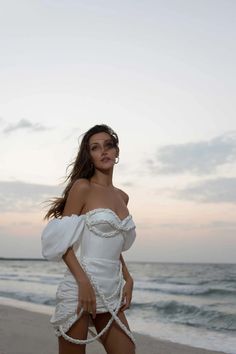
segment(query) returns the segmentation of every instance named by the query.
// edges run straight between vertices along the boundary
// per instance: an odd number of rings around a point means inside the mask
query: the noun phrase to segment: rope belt
[[[106,325],[99,333],[95,335],[91,330],[89,330],[93,337],[85,340],[77,339],[73,338],[66,334],[63,330],[62,325],[59,326],[59,330],[64,339],[72,343],[77,344],[87,344],[97,340],[101,341],[100,338],[109,328],[114,320],[128,336],[133,342],[135,345],[135,340],[133,335],[129,329],[124,325],[117,315],[119,311],[122,301],[122,266],[120,263],[119,278],[119,283],[116,289],[112,295],[106,298],[104,294],[93,275],[89,272],[84,261],[80,259],[80,263],[83,269],[87,274],[94,289],[98,293],[101,298],[103,303],[107,310],[111,315],[110,319]],[[110,305],[108,300],[115,296],[119,292],[119,298],[117,302],[115,310],[112,309]],[[81,318],[84,310],[82,308],[77,316],[76,321]]]

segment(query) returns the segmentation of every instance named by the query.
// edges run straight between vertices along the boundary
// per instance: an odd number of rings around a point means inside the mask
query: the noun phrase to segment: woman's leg
[[[79,320],[76,321],[66,333],[68,335],[74,338],[83,340],[87,338],[89,321],[89,315],[88,313],[84,313]],[[66,340],[61,336],[58,338],[59,348],[59,354],[85,354],[85,344],[75,344],[70,342]]]
[[[131,339],[127,335],[114,320],[109,328],[101,338],[105,349],[108,354],[135,354],[135,346]],[[101,314],[97,314],[95,319],[93,319],[94,324],[98,333],[105,327],[111,316],[110,313],[103,313]],[[124,312],[119,311],[117,316],[126,326],[129,329],[128,323]]]

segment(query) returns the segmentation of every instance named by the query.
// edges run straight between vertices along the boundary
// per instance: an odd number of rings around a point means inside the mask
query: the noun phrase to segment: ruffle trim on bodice
[[[113,237],[120,233],[130,231],[130,230],[135,228],[135,225],[132,220],[132,216],[130,215],[126,216],[125,218],[121,220],[117,215],[117,214],[110,209],[102,208],[98,208],[88,212],[85,214],[86,218],[85,222],[90,231],[91,231],[98,236],[103,237]],[[105,232],[101,230],[97,227],[96,226],[103,223],[108,224],[112,226],[115,229],[109,232]],[[107,215],[112,216],[109,218],[108,216],[108,218],[104,216],[98,215],[100,214],[104,214],[105,211],[105,215]]]

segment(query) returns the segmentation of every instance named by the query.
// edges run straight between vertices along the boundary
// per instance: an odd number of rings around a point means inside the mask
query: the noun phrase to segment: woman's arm
[[[84,310],[84,311],[91,312],[94,319],[96,316],[96,298],[94,290],[92,286],[88,277],[81,266],[76,257],[74,251],[72,247],[70,247],[67,251],[62,257],[65,263],[68,267],[75,278],[77,283],[79,287],[79,294],[78,313],[79,313],[81,308],[85,309]]]
[[[130,274],[123,258],[122,254],[121,253],[120,258],[122,265],[122,270],[123,276],[126,282],[123,288],[123,292],[122,301],[125,301],[124,305],[121,307],[121,311],[125,311],[128,307],[129,308],[132,298],[133,286],[133,279]]]
[[[121,311],[123,311],[129,308],[132,299],[133,283],[133,279],[130,274],[123,258],[122,254],[120,254],[120,260],[122,264],[122,269],[123,277],[125,281],[125,284],[123,288],[123,292],[122,301],[125,301],[124,305],[121,307]],[[119,189],[122,198],[127,206],[128,204],[129,198],[128,194],[123,191],[124,190]]]
[[[88,190],[87,182],[83,180],[77,180],[72,186],[69,192],[63,212],[62,216],[70,216],[73,214],[79,215],[81,211],[85,201]],[[69,247],[65,254],[62,257],[63,261],[65,262],[68,267],[78,283],[83,280],[88,278],[79,263],[76,257],[74,252],[73,247]]]
[[[78,312],[82,307],[85,311],[92,312],[93,318],[95,318],[96,314],[96,299],[94,290],[87,275],[84,271],[75,255],[73,248],[69,247],[66,252],[62,257],[63,260],[73,275],[76,281],[79,286],[79,297]],[[65,207],[62,216],[70,216],[73,214],[79,215],[85,202],[89,187],[88,183],[85,179],[81,179],[76,181],[71,188],[67,198]]]
[[[77,259],[74,252],[73,247],[69,247],[65,254],[62,257],[63,260],[66,264],[75,278],[75,279],[78,284],[81,282],[88,280],[88,278]]]
[[[126,281],[131,280],[132,280],[132,278],[128,270],[124,260],[122,254],[120,254],[120,258],[122,265],[122,270],[123,276]],[[129,199],[129,198],[128,194],[123,191],[119,189],[119,190],[121,194],[122,198],[124,201],[126,205],[127,206]]]
[[[123,276],[126,281],[130,281],[133,280],[130,274],[123,258],[122,254],[121,253],[120,258],[122,265],[122,270]]]

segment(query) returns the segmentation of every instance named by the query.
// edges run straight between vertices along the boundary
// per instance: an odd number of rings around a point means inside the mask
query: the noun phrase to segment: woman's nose
[[[106,147],[102,147],[102,153],[103,153],[107,150],[109,149],[105,146]]]

